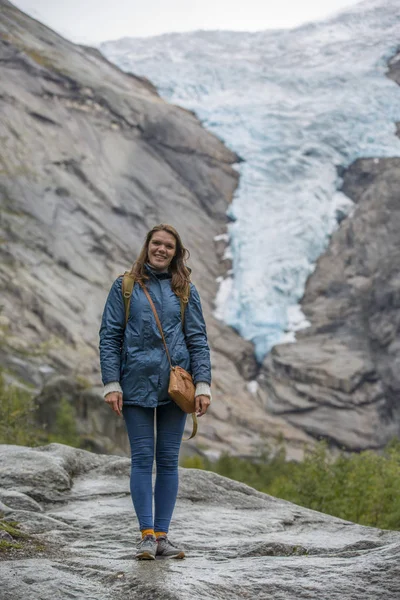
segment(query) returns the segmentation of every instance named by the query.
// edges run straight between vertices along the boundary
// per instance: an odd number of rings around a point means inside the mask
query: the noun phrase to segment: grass
[[[23,549],[23,545],[21,543],[17,543],[11,542],[4,540],[0,540],[0,552],[5,551],[12,549]]]
[[[4,515],[0,514],[0,532],[3,531],[12,536],[13,540],[0,539],[0,559],[6,560],[11,558],[29,557],[33,557],[39,553],[43,553],[48,551],[48,547],[42,541],[38,542],[34,537],[24,532],[19,529],[19,523],[15,521],[8,521],[4,520]]]
[[[0,530],[6,532],[11,535],[14,539],[17,538],[25,539],[29,537],[28,534],[25,533],[19,530],[19,526],[18,522],[12,521],[9,522],[0,520]]]

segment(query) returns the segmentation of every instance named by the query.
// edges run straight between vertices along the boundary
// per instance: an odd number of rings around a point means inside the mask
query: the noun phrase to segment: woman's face
[[[151,238],[148,247],[148,263],[157,271],[166,271],[168,268],[176,252],[176,241],[173,235],[165,231],[156,231]]]

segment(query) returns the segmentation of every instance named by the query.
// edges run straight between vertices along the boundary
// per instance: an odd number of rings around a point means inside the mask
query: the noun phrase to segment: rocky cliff
[[[260,401],[246,385],[258,372],[251,345],[213,317],[213,302],[217,288],[216,278],[226,269],[221,242],[213,239],[226,230],[225,212],[237,184],[237,172],[231,167],[239,158],[203,128],[194,114],[163,102],[149,81],[123,73],[94,50],[74,45],[16,9],[7,0],[0,0],[1,139],[0,154],[0,280],[1,292],[0,343],[1,363],[12,376],[34,385],[37,390],[46,385],[40,399],[44,412],[51,413],[62,395],[75,405],[81,431],[95,448],[126,452],[127,444],[122,422],[112,416],[102,401],[97,351],[99,321],[107,292],[114,278],[130,266],[138,253],[148,229],[160,222],[169,222],[178,229],[191,252],[190,266],[202,297],[212,350],[214,401],[210,416],[203,418],[197,443],[210,450],[249,453],[261,435],[284,435],[295,454],[310,437],[280,418],[268,414]]]
[[[75,406],[79,431],[89,447],[102,451],[127,452],[127,440],[122,422],[112,415],[102,400],[97,347],[99,322],[106,295],[113,279],[133,263],[148,229],[160,221],[176,225],[191,253],[190,266],[202,297],[212,351],[214,401],[210,414],[202,420],[196,447],[212,453],[226,450],[249,455],[262,438],[284,437],[290,457],[300,457],[304,445],[320,437],[347,449],[380,448],[392,437],[400,434],[399,376],[400,281],[397,270],[399,253],[400,199],[399,159],[365,159],[357,161],[343,175],[343,191],[355,201],[354,213],[342,222],[308,281],[301,306],[312,326],[298,334],[296,344],[276,345],[259,370],[251,346],[213,316],[213,303],[217,289],[216,279],[229,267],[224,257],[225,212],[237,185],[237,173],[232,166],[239,158],[203,128],[194,114],[164,102],[148,80],[120,72],[95,50],[74,45],[18,10],[5,0],[0,0],[1,145],[0,150],[0,357],[9,377],[33,385],[39,396],[40,412],[51,423],[61,397]],[[399,60],[391,60],[389,75],[399,82]]]
[[[210,472],[180,469],[180,490],[171,530],[171,537],[184,545],[188,557],[184,561],[162,560],[138,562],[133,559],[138,528],[129,493],[130,459],[113,456],[102,456],[56,444],[36,449],[13,446],[0,446],[0,507],[7,522],[18,521],[20,533],[32,536],[31,547],[11,550],[0,559],[0,600],[87,598],[94,600],[149,598],[166,600],[233,600],[247,598],[283,600],[348,600],[356,598],[397,600],[399,596],[399,575],[400,533],[364,527],[282,501]]]
[[[335,445],[353,450],[369,448],[382,448],[393,436],[400,436],[400,276],[399,271],[400,249],[400,158],[386,159],[369,158],[355,161],[343,175],[343,192],[355,202],[354,210],[332,236],[328,249],[318,260],[315,271],[309,278],[301,305],[312,326],[297,335],[297,343],[276,346],[264,362],[259,378],[266,409],[285,418],[311,435],[328,439]],[[390,61],[388,75],[400,84],[400,55]]]

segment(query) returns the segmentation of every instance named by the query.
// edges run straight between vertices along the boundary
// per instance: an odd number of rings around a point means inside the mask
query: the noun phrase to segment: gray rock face
[[[239,158],[203,128],[193,113],[164,103],[148,80],[122,73],[95,50],[74,45],[20,12],[5,0],[0,0],[0,74],[2,83],[0,137],[0,288],[1,292],[0,361],[14,375],[42,389],[39,399],[41,417],[54,421],[54,408],[64,396],[76,410],[79,432],[91,449],[126,454],[127,441],[122,422],[109,412],[102,399],[97,350],[99,321],[107,292],[113,279],[131,265],[141,246],[146,231],[156,223],[169,222],[176,226],[191,252],[192,276],[201,293],[212,352],[214,401],[209,415],[202,419],[196,444],[211,456],[223,450],[249,455],[262,438],[284,436],[291,459],[301,456],[304,446],[321,436],[349,449],[379,448],[400,431],[399,405],[400,361],[398,334],[400,325],[398,261],[399,255],[399,160],[358,160],[344,175],[344,191],[357,202],[353,216],[344,220],[307,284],[302,304],[312,327],[298,334],[298,343],[275,346],[259,373],[250,344],[213,317],[213,302],[217,288],[216,278],[227,270],[222,241],[213,239],[226,230],[225,212],[237,184],[237,174],[231,165]],[[389,75],[399,82],[399,60],[392,60]],[[249,385],[256,378],[260,386]]]
[[[80,420],[80,431],[94,442],[92,447],[107,451],[127,451],[118,425],[109,425],[115,416],[93,407],[103,404],[97,352],[99,323],[106,296],[114,278],[131,266],[140,249],[146,232],[157,223],[168,222],[176,226],[191,253],[190,265],[201,294],[212,350],[215,401],[210,417],[204,418],[197,442],[211,451],[225,449],[248,454],[261,434],[277,435],[281,430],[297,451],[308,437],[278,417],[268,416],[258,399],[247,388],[247,380],[256,376],[257,369],[251,345],[213,317],[213,302],[217,289],[216,278],[226,269],[218,242],[213,238],[226,230],[225,212],[237,185],[238,174],[231,166],[239,158],[203,128],[193,113],[165,103],[147,80],[122,73],[95,50],[74,45],[19,11],[5,0],[0,0],[0,66],[2,83],[0,137],[0,282],[2,311],[0,323],[0,356],[2,365],[17,376],[40,388],[50,377],[84,378],[93,389],[90,397],[66,384],[66,394],[81,417],[87,407],[90,412]],[[52,380],[40,399],[50,408],[49,391],[58,388]]]
[[[400,279],[398,266],[400,257],[400,159],[359,159],[343,174],[343,190],[356,204],[352,215],[345,219],[333,235],[328,249],[319,259],[314,273],[309,277],[302,302],[303,311],[311,323],[311,327],[297,334],[297,343],[276,346],[265,360],[259,378],[265,407],[311,435],[328,439],[335,445],[353,450],[382,448],[392,437],[400,436]],[[400,84],[399,55],[390,62],[388,75]]]
[[[340,229],[334,233],[328,250],[319,260],[315,271],[309,278],[302,303],[303,309],[312,326],[299,335],[297,344],[276,346],[264,363],[260,379],[265,391],[265,406],[316,437],[324,436],[336,444],[353,450],[383,447],[392,437],[400,435],[400,346],[398,341],[400,330],[400,279],[398,269],[400,254],[399,230],[400,224],[400,159],[366,159],[355,162],[345,174],[343,189],[356,203],[353,215],[342,222]]]
[[[76,433],[79,438],[80,447],[93,451],[103,453],[110,453],[126,455],[130,453],[129,443],[124,423],[121,418],[110,418],[110,410],[107,404],[103,402],[99,392],[92,388],[75,381],[65,376],[51,376],[36,397],[37,410],[35,414],[37,423],[51,433],[61,433],[57,421],[57,417],[61,407],[61,403],[67,401],[72,408],[76,421]]]
[[[180,470],[180,490],[170,536],[184,545],[188,557],[183,561],[157,560],[153,562],[137,562],[132,558],[137,540],[137,523],[129,494],[129,459],[112,456],[101,456],[55,444],[36,449],[7,446],[0,447],[0,486],[15,493],[22,489],[41,504],[44,512],[14,509],[6,518],[20,521],[22,529],[53,548],[51,553],[42,552],[38,557],[0,561],[1,600],[18,600],[32,596],[32,591],[43,600],[59,600],[69,597],[98,599],[155,598],[160,600],[270,598],[285,600],[309,598],[343,600],[358,597],[368,600],[384,597],[395,600],[399,597],[399,574],[400,534],[357,525],[281,501],[213,473],[184,469]],[[16,461],[19,466],[14,478],[10,473]]]
[[[0,491],[0,511],[2,510],[1,506],[7,506],[8,508],[20,510],[26,510],[36,512],[40,512],[43,510],[39,503],[38,503],[29,496],[25,494],[18,491],[14,491],[1,488]]]

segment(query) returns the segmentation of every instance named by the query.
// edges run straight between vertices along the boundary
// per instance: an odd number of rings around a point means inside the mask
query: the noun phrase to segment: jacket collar
[[[157,272],[149,263],[145,263],[145,267],[147,272],[158,279],[171,279],[172,275],[170,271],[162,272]]]

